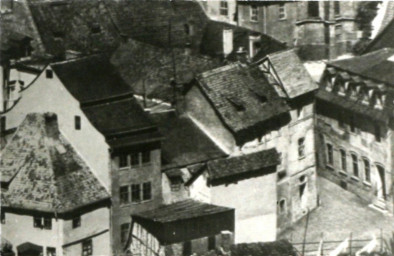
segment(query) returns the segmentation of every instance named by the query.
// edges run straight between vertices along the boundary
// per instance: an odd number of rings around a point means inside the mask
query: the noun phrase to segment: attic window
[[[241,102],[238,98],[232,97],[227,97],[227,100],[233,105],[236,110],[240,112],[240,111],[244,111],[245,109],[245,107],[242,101]]]
[[[101,32],[101,28],[99,24],[95,23],[96,24],[93,24],[91,28],[91,32],[94,34],[100,33]]]
[[[50,78],[49,79],[53,78],[53,71],[48,69],[47,71],[46,69],[46,78]]]

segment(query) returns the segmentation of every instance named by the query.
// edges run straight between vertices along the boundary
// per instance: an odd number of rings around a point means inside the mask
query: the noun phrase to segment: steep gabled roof
[[[314,81],[293,49],[291,50],[283,51],[274,53],[268,55],[268,58],[272,64],[276,73],[280,80],[280,81],[284,88],[288,97],[293,98],[315,90],[319,87],[317,85]]]
[[[364,50],[364,54],[368,53],[385,48],[394,48],[394,39],[393,41],[394,33],[394,20],[393,18],[368,45]],[[394,2],[389,1],[391,2],[394,10]]]
[[[284,100],[280,98],[272,86],[268,84],[267,80],[263,73],[256,67],[247,66],[240,63],[234,63],[232,64],[205,72],[197,76],[198,84],[204,94],[225,125],[236,135],[252,133],[260,128],[264,122],[287,112],[289,108]]]
[[[41,114],[32,113],[27,115],[15,134],[3,151],[0,163],[1,181],[6,189],[2,191],[2,207],[6,207],[55,213],[62,213],[74,210],[83,206],[109,199],[110,195],[94,175],[92,171],[58,129],[57,115],[51,113]]]
[[[132,89],[121,77],[115,68],[109,61],[108,57],[102,53],[98,55],[94,55],[51,64],[51,66],[54,71],[68,91],[81,103],[100,100],[128,93],[132,93]]]
[[[280,163],[279,156],[278,152],[274,149],[270,149],[268,150],[264,150],[254,153],[236,156],[209,161],[207,164],[209,177],[209,182],[215,184],[220,183],[220,181],[229,178],[235,178],[247,175],[259,174],[263,172],[261,175],[265,175],[276,172],[274,167]]]
[[[390,48],[386,48],[379,50],[365,54],[361,56],[358,56],[347,59],[339,60],[327,63],[328,68],[331,66],[360,76],[366,78],[373,79],[373,80],[394,85],[394,49]]]

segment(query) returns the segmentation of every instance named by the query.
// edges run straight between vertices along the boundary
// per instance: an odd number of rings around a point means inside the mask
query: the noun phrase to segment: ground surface
[[[394,230],[394,217],[386,216],[379,212],[370,208],[355,195],[345,190],[323,178],[319,178],[318,183],[320,191],[321,206],[317,209],[310,213],[306,238],[308,242],[320,241],[323,233],[324,241],[336,240],[343,240],[350,236],[351,231],[353,239],[370,239],[374,233],[378,239],[382,228],[383,236],[389,236]],[[290,229],[282,233],[280,238],[286,238],[294,243],[303,242],[306,220],[305,217]]]

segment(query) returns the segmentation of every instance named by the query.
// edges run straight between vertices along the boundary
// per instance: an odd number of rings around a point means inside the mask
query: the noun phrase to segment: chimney
[[[232,29],[228,29],[224,28],[223,31],[223,52],[225,59],[233,50],[233,31]]]

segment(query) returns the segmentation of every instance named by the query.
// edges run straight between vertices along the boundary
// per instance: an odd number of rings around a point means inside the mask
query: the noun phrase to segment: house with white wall
[[[1,154],[0,170],[1,174],[1,235],[14,245],[18,256],[29,255],[42,255],[46,256],[63,255],[109,255],[111,251],[110,240],[110,195],[80,154],[70,143],[59,128],[57,115],[53,113],[32,113],[27,115]]]

